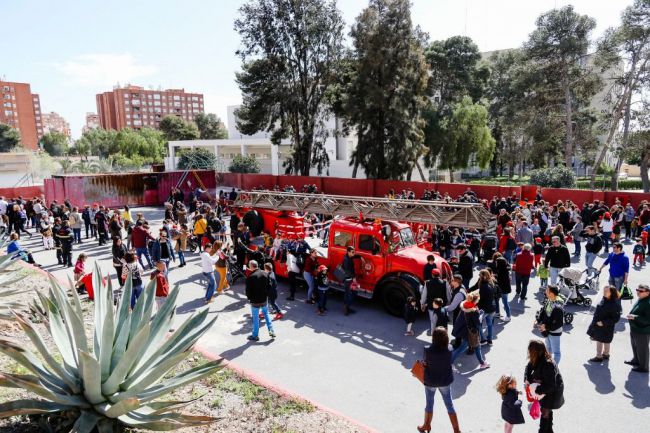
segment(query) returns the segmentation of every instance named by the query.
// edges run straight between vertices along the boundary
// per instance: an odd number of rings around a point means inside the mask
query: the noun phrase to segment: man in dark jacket
[[[354,264],[355,250],[353,246],[348,246],[342,262],[342,268],[345,274],[344,285],[344,314],[347,316],[356,312],[351,306],[354,298],[354,292],[350,289],[356,275]]]
[[[459,253],[458,272],[463,278],[463,285],[468,288],[473,275],[473,266],[474,260],[473,255],[469,252],[464,244],[462,244],[457,247]]]
[[[546,339],[546,345],[549,352],[552,353],[555,363],[559,365],[561,357],[561,351],[560,340],[563,329],[564,311],[562,301],[558,298],[559,292],[559,288],[553,285],[549,285],[546,290],[546,295],[547,299],[540,312],[536,324],[538,329]]]
[[[61,248],[62,264],[68,267],[72,267],[72,258],[73,236],[72,231],[69,226],[69,221],[63,221],[61,227],[58,231],[57,236],[60,242]]]
[[[590,277],[594,273],[595,269],[593,265],[594,261],[598,254],[601,250],[603,246],[603,242],[601,236],[597,233],[592,225],[588,225],[584,231],[579,234],[586,240],[585,247],[586,252],[585,257],[586,263],[587,273]]]
[[[439,269],[433,269],[431,274],[431,279],[427,280],[422,290],[420,301],[422,311],[428,310],[429,317],[431,322],[431,332],[433,332],[434,327],[434,316],[435,318],[433,303],[434,299],[440,298],[443,302],[442,305],[443,307],[447,305],[451,299],[451,288],[448,282],[441,278],[441,273]]]
[[[269,278],[267,274],[260,270],[257,261],[252,260],[247,264],[251,273],[246,279],[245,288],[245,293],[251,305],[251,310],[253,326],[252,334],[246,338],[251,341],[259,341],[259,330],[260,310],[263,315],[269,334],[272,339],[276,338],[268,311]]]
[[[559,236],[552,236],[552,245],[548,250],[545,259],[544,266],[550,269],[550,284],[554,286],[557,285],[557,281],[560,270],[570,266],[570,254],[568,248],[564,245],[562,245]]]

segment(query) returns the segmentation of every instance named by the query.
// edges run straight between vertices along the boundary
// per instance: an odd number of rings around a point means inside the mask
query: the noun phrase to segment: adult
[[[437,267],[437,266],[435,262],[435,256],[431,254],[427,256],[427,262],[424,266],[423,271],[423,281],[425,281],[429,280],[432,276],[431,271]]]
[[[558,298],[559,294],[559,287],[552,285],[548,285],[545,292],[547,298],[539,313],[538,317],[535,323],[538,329],[545,338],[545,341],[549,351],[553,354],[553,359],[558,366],[561,359],[561,337],[563,329],[563,323],[564,313],[562,301]]]
[[[439,269],[433,269],[430,279],[426,281],[422,289],[420,302],[422,311],[428,311],[431,325],[431,333],[434,330],[435,316],[433,301],[438,298],[443,301],[443,307],[446,306],[451,298],[451,288],[448,282],[441,278],[441,274]]]
[[[303,276],[308,286],[307,298],[306,303],[311,304],[315,304],[315,277],[317,269],[319,265],[317,251],[316,249],[311,249],[308,256],[305,260],[303,271]]]
[[[625,363],[633,366],[632,370],[636,372],[647,373],[649,368],[650,323],[650,287],[646,284],[639,284],[636,290],[638,298],[627,317],[630,325],[630,335],[633,357],[630,361],[625,361]]]
[[[465,244],[460,244],[457,248],[459,255],[458,268],[458,272],[463,278],[463,285],[468,287],[473,276],[473,270],[474,258],[472,254],[468,250]]]
[[[457,317],[461,310],[461,303],[466,300],[467,294],[465,287],[463,285],[461,275],[455,274],[452,278],[450,283],[451,289],[451,298],[449,303],[446,308],[446,309],[450,323],[454,323]]]
[[[108,225],[108,230],[111,237],[111,238],[116,237],[122,238],[122,226],[120,222],[119,215],[116,213],[112,213],[114,214],[110,217],[110,221]]]
[[[82,243],[81,236],[82,223],[83,223],[82,219],[82,215],[78,211],[78,207],[73,207],[71,212],[69,216],[69,221],[73,234],[74,242],[79,244]]]
[[[481,299],[477,291],[468,293],[466,301],[461,304],[461,311],[455,320],[452,332],[457,341],[457,346],[452,353],[452,363],[468,348],[473,349],[481,369],[489,368],[489,364],[485,360],[481,351],[479,330],[481,325],[477,302]]]
[[[521,242],[522,243],[527,244],[525,243],[531,244],[533,243],[534,235],[533,231],[528,227],[528,223],[524,221],[519,229],[516,234],[515,239],[517,243]]]
[[[583,225],[581,216],[576,216],[574,225],[570,233],[573,239],[574,247],[575,247],[573,256],[580,258],[581,254],[581,243],[583,240],[581,234],[583,231],[584,226]]]
[[[223,249],[223,242],[220,240],[216,240],[213,244],[211,252],[211,255],[217,256],[217,260],[215,264],[215,268],[216,274],[219,278],[219,281],[217,283],[217,294],[220,294],[230,286],[227,280],[227,257]]]
[[[570,254],[568,248],[562,244],[560,238],[557,236],[552,236],[552,245],[548,250],[544,262],[544,266],[550,270],[550,284],[554,286],[557,284],[559,273],[562,269],[570,266]]]
[[[424,383],[426,404],[425,405],[424,424],[417,427],[419,432],[430,432],[433,413],[435,392],[439,391],[442,396],[454,433],[460,433],[457,415],[453,403],[451,384],[454,380],[451,359],[452,353],[449,343],[449,339],[447,331],[444,327],[436,327],[432,333],[432,344],[424,349]]]
[[[478,290],[479,296],[478,307],[483,313],[483,321],[485,322],[487,329],[487,337],[483,331],[483,322],[479,327],[480,343],[485,344],[492,345],[494,316],[495,316],[497,309],[497,285],[492,273],[487,269],[482,269],[479,273],[478,281],[472,289],[472,291]]]
[[[520,300],[524,301],[527,299],[526,295],[531,273],[534,268],[534,263],[535,259],[532,250],[531,244],[526,243],[520,253],[518,253],[515,259],[515,274],[516,294],[518,295]]]
[[[144,272],[142,267],[136,258],[136,255],[132,252],[127,252],[124,257],[125,263],[122,270],[122,278],[124,282],[129,276],[132,280],[132,292],[130,302],[131,309],[133,309],[143,290],[142,273]]]
[[[538,340],[530,340],[528,347],[528,363],[525,369],[524,379],[527,386],[535,384],[535,394],[539,400],[541,408],[541,415],[538,433],[553,433],[553,410],[561,408],[564,403],[564,386],[562,377],[556,364],[552,360],[550,354],[542,341]]]
[[[124,264],[124,259],[127,253],[127,249],[120,238],[114,238],[112,248],[112,262],[115,269],[118,281],[120,288],[124,286],[124,280],[122,276],[122,272]]]
[[[623,212],[624,214],[623,224],[624,224],[626,234],[626,238],[628,241],[634,238],[634,236],[632,236],[632,232],[631,225],[634,220],[636,212],[629,201],[625,207]]]
[[[271,338],[273,339],[276,337],[268,311],[269,277],[266,273],[259,269],[257,261],[250,259],[248,266],[251,273],[246,279],[245,288],[247,298],[250,303],[253,326],[252,334],[246,338],[251,341],[259,341],[259,328],[260,312],[262,313]]]
[[[147,245],[149,240],[154,240],[148,230],[148,225],[146,222],[133,228],[131,242],[132,246],[135,250],[140,265],[144,268],[144,265],[142,261],[142,255],[146,258],[149,268],[152,270],[153,266]]]
[[[95,230],[95,226],[92,222],[91,217],[91,210],[89,205],[84,205],[84,208],[81,214],[84,223],[85,231],[85,238],[88,239],[89,237],[89,231],[91,236],[95,237],[96,235]]]
[[[297,263],[297,258],[293,251],[287,248],[286,253],[286,259],[290,291],[290,295],[286,299],[290,301],[294,301],[298,282],[298,277],[300,273],[300,269]]]
[[[629,259],[623,250],[623,245],[618,242],[613,245],[613,252],[608,254],[607,258],[599,270],[600,272],[604,267],[609,265],[609,278],[608,283],[616,288],[620,292],[622,289],[623,285],[627,285],[629,270]]]
[[[496,304],[496,314],[500,317],[499,297],[503,304],[505,313],[504,320],[506,322],[510,320],[511,312],[508,301],[508,296],[511,292],[511,280],[510,276],[511,266],[501,254],[497,252],[493,256],[492,261],[489,268],[493,275],[496,281],[497,295],[498,296]]]
[[[602,232],[604,243],[605,252],[608,253],[609,251],[609,246],[612,236],[614,229],[614,221],[611,217],[610,212],[604,212],[602,220],[600,222],[600,231]]]
[[[499,244],[499,251],[509,263],[512,263],[514,256],[514,252],[517,248],[517,244],[513,235],[512,234],[512,227],[508,227],[504,229],[504,233],[500,239]]]
[[[600,363],[610,358],[610,344],[613,339],[616,323],[620,320],[621,314],[621,307],[618,301],[619,297],[619,292],[615,287],[608,285],[603,288],[603,295],[601,301],[596,307],[590,326],[588,327],[587,334],[597,343],[596,350],[596,356],[590,359],[589,362],[593,362]]]
[[[351,307],[354,297],[354,293],[351,286],[355,280],[356,272],[354,264],[355,254],[355,248],[352,246],[348,246],[341,265],[344,273],[344,315],[354,314],[356,311]]]
[[[62,265],[69,267],[73,267],[72,260],[72,254],[73,242],[74,242],[72,230],[70,228],[69,221],[66,220],[62,222],[61,228],[57,231],[57,238],[59,239],[61,247],[61,253]]]
[[[196,218],[194,223],[193,234],[197,237],[197,241],[198,245],[202,245],[203,236],[204,236],[207,230],[207,221],[204,219],[202,214],[198,214],[195,218]],[[243,260],[241,264],[243,265]]]
[[[601,237],[595,230],[594,226],[590,225],[580,234],[586,239],[585,248],[585,261],[587,273],[588,276],[592,276],[595,271],[593,264],[598,254],[603,246],[603,242]]]
[[[214,272],[214,266],[218,258],[217,254],[216,256],[211,255],[212,248],[212,244],[204,244],[203,251],[200,256],[201,258],[201,267],[203,275],[207,279],[208,285],[206,289],[205,302],[207,304],[213,302],[213,297],[215,293],[216,288],[216,284]]]
[[[98,239],[98,245],[105,245],[107,237],[107,217],[103,206],[99,206],[99,208],[96,212],[94,218],[96,224],[96,228]]]
[[[160,230],[159,234],[159,238],[154,242],[153,242],[151,254],[154,262],[162,261],[165,265],[165,278],[168,278],[170,260],[175,262],[176,259],[173,246],[168,236],[166,231]]]

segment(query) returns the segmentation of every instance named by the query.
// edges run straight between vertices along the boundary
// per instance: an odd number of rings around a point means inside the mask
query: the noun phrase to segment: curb
[[[323,404],[311,399],[305,397],[294,391],[288,389],[269,381],[261,376],[251,371],[240,366],[234,362],[216,355],[198,343],[191,349],[212,361],[222,359],[222,364],[226,367],[232,370],[242,377],[257,385],[269,390],[287,399],[303,401],[308,403],[322,411],[326,412],[349,423],[365,433],[379,433],[379,431],[370,427]],[[67,282],[53,275],[47,271],[41,268],[20,260],[18,263],[22,266],[28,269],[34,270],[47,277],[52,277],[60,283],[67,286]]]

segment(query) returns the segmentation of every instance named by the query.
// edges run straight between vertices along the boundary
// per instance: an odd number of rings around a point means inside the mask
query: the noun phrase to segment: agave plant
[[[132,290],[131,280],[126,282],[123,295],[115,308],[110,281],[103,285],[99,268],[95,267],[92,283],[95,289],[94,332],[91,343],[85,332],[81,303],[76,290],[70,290],[70,298],[63,287],[51,277],[48,295],[38,293],[45,314],[43,320],[55,346],[58,356],[47,346],[36,328],[22,315],[14,312],[14,317],[33,345],[33,351],[12,340],[0,337],[0,352],[10,357],[29,371],[27,375],[0,373],[0,386],[23,388],[41,397],[0,403],[0,417],[35,414],[48,415],[60,413],[75,420],[71,432],[80,433],[98,432],[103,433],[118,431],[128,426],[153,430],[173,430],[181,427],[203,425],[213,422],[214,418],[173,412],[190,402],[184,401],[156,401],[162,396],[177,388],[212,374],[220,368],[220,361],[214,361],[182,372],[172,377],[164,377],[189,354],[194,344],[212,325],[216,319],[207,320],[207,309],[190,317],[171,335],[167,335],[175,314],[175,304],[179,291],[179,285],[174,288],[161,308],[152,319],[156,282],[151,282],[143,292],[132,311],[129,307]]]
[[[25,291],[24,289],[16,288],[9,288],[15,283],[24,278],[27,274],[27,270],[17,270],[9,268],[13,264],[11,255],[5,255],[0,257],[0,319],[9,320],[13,318],[11,311],[20,307],[21,303],[17,301],[12,301],[5,299]]]

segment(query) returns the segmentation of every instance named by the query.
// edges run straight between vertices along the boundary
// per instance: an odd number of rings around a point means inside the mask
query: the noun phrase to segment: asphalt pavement
[[[314,305],[305,304],[305,292],[299,292],[295,301],[285,301],[289,288],[284,280],[280,282],[278,302],[285,312],[284,318],[273,323],[278,338],[271,340],[265,329],[260,330],[260,342],[246,341],[251,329],[250,311],[241,281],[206,307],[203,300],[206,282],[202,278],[198,253],[186,253],[188,266],[179,268],[173,263],[169,274],[170,284],[181,283],[181,293],[177,303],[178,322],[205,308],[219,318],[200,342],[203,347],[282,387],[332,408],[381,432],[400,433],[413,431],[422,420],[424,393],[421,385],[409,372],[413,362],[422,356],[422,351],[429,338],[426,334],[428,321],[423,314],[414,325],[416,337],[404,337],[405,324],[402,319],[389,316],[377,302],[358,298],[355,308],[357,313],[347,317],[343,315],[342,296],[336,292],[328,299],[328,315],[318,316]],[[562,357],[560,368],[565,384],[565,405],[555,412],[555,432],[610,432],[643,433],[648,431],[650,391],[648,374],[633,373],[623,361],[631,358],[627,319],[620,321],[612,345],[610,361],[603,364],[591,364],[586,361],[595,355],[595,345],[585,333],[601,293],[586,292],[594,302],[592,308],[569,306],[576,318],[562,335]],[[539,289],[539,279],[532,277],[527,303],[512,301],[513,320],[506,324],[495,321],[496,338],[492,347],[482,347],[491,368],[479,371],[475,356],[461,356],[452,389],[462,432],[502,432],[500,413],[501,400],[494,387],[501,374],[515,374],[522,382],[528,340],[538,337],[531,327],[543,296]],[[58,278],[72,277],[72,269],[57,265],[54,251],[43,251],[39,234],[31,240],[24,238],[22,244],[31,249],[37,262]],[[115,272],[111,265],[110,246],[98,246],[96,241],[86,238],[80,246],[75,245],[73,261],[82,250],[88,255],[87,270],[97,262],[115,280]],[[436,398],[433,426],[436,432],[452,432],[439,394]],[[631,287],[650,282],[650,261],[644,268],[632,270],[629,279]],[[157,208],[137,208],[132,213],[142,211],[154,226],[159,225],[164,212]],[[538,423],[526,415],[526,425],[514,428],[519,432],[536,432]],[[629,311],[633,301],[623,301],[624,315]],[[627,243],[624,250],[631,257],[632,243]],[[595,263],[598,267],[605,258],[604,253]],[[606,284],[606,269],[599,282]],[[584,269],[584,258],[576,266]]]

